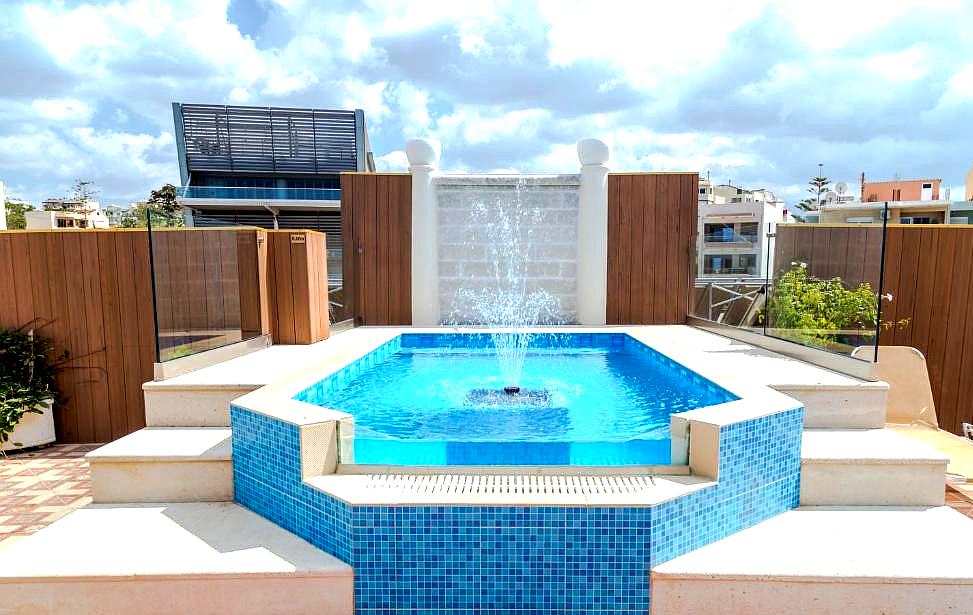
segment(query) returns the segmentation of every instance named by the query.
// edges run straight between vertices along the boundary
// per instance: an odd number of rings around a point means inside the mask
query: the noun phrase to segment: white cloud
[[[93,111],[86,103],[80,100],[72,98],[64,99],[36,99],[32,102],[32,106],[40,118],[58,121],[86,121],[90,119]]]

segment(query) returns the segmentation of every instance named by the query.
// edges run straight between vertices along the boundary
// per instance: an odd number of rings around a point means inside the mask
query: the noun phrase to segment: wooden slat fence
[[[882,301],[882,321],[889,324],[880,335],[881,345],[901,345],[915,347],[925,355],[940,427],[960,434],[962,422],[973,422],[973,290],[973,226],[961,225],[916,226],[892,224],[887,231],[883,292],[892,294],[892,301]],[[810,273],[818,277],[840,277],[850,285],[867,280],[877,292],[881,256],[881,226],[851,225],[780,225],[777,229],[775,257],[779,269],[794,260],[807,261]]]
[[[698,173],[611,173],[608,177],[608,245],[607,320],[608,324],[683,324],[690,311],[694,293],[695,261],[694,257],[698,193]]]
[[[56,433],[59,442],[108,442],[145,426],[142,384],[153,379],[156,348],[149,238],[146,230],[0,231],[0,327],[17,328],[28,323],[53,342],[58,351],[68,350],[71,361],[56,379],[64,397],[55,409]],[[269,332],[277,343],[306,344],[326,338],[329,334],[326,243],[324,234],[301,231],[270,232],[253,229],[185,229],[154,232],[152,244],[155,260],[160,329],[171,340],[183,335],[193,353],[213,346],[214,331],[226,335],[225,342]]]
[[[147,233],[143,230],[126,231],[71,231],[0,233],[0,326],[15,328],[33,321],[39,333],[51,339],[58,350],[69,350],[71,360],[56,380],[65,397],[55,410],[57,438],[63,442],[106,442],[145,426],[141,384],[152,379],[155,347]]]
[[[343,296],[346,314],[352,316],[358,325],[411,325],[411,247],[412,237],[411,174],[342,173],[341,177],[342,199],[342,232],[344,240],[343,261]]]

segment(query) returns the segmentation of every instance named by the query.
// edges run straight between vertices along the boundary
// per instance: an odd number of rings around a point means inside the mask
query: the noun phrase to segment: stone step
[[[97,449],[85,455],[89,463],[94,503],[233,501],[233,484],[230,429],[209,427],[195,428],[174,428],[145,428]]]
[[[144,383],[143,387],[146,421],[147,427],[229,427],[229,408],[231,401],[258,388],[263,385],[245,384],[183,384],[170,381]]]
[[[169,503],[152,505],[90,505],[74,512],[44,529],[4,548],[0,564],[0,612],[85,615],[104,614],[214,615],[226,613],[264,615],[305,614],[326,615],[353,615],[353,572],[351,567],[255,514],[233,503]]]
[[[887,615],[921,615],[969,612],[973,599],[973,521],[947,507],[919,507],[911,508],[801,507],[653,568],[651,574],[651,614],[677,615],[701,613],[758,613],[762,615]]]
[[[868,429],[864,430],[805,430],[802,443],[801,488],[800,501],[802,505],[847,506],[937,506],[943,504],[945,475],[948,458],[937,451],[886,429]]]
[[[771,387],[802,402],[805,407],[805,429],[881,429],[886,423],[886,406],[888,394],[888,385],[883,382],[869,382],[861,381],[854,384],[775,385]]]

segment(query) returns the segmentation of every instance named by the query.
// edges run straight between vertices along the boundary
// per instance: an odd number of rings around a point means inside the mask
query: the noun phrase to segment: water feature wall
[[[412,324],[418,326],[491,323],[508,327],[507,319],[486,320],[462,300],[461,290],[480,292],[499,285],[495,264],[523,261],[514,267],[518,275],[513,277],[528,296],[535,292],[553,297],[558,309],[541,311],[539,323],[577,323],[587,325],[606,324],[607,257],[607,185],[609,149],[604,143],[590,138],[578,142],[580,175],[463,175],[438,173],[439,145],[433,141],[414,139],[406,144],[412,178]],[[511,258],[509,248],[523,251],[517,258]],[[498,242],[498,230],[508,233],[503,240]],[[528,318],[515,324],[528,325],[535,321]]]
[[[579,175],[444,175],[433,178],[438,220],[438,295],[441,321],[452,324],[483,323],[484,315],[470,299],[478,295],[497,297],[515,287],[526,294],[541,293],[554,300],[542,306],[535,319],[542,323],[577,323],[577,237],[579,190]]]

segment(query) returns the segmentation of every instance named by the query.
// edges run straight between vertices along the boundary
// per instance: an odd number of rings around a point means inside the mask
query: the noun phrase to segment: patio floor
[[[65,444],[19,453],[10,453],[0,458],[0,548],[33,533],[66,515],[70,512],[91,502],[91,492],[88,464],[84,458],[86,453],[99,447],[99,444]]]

